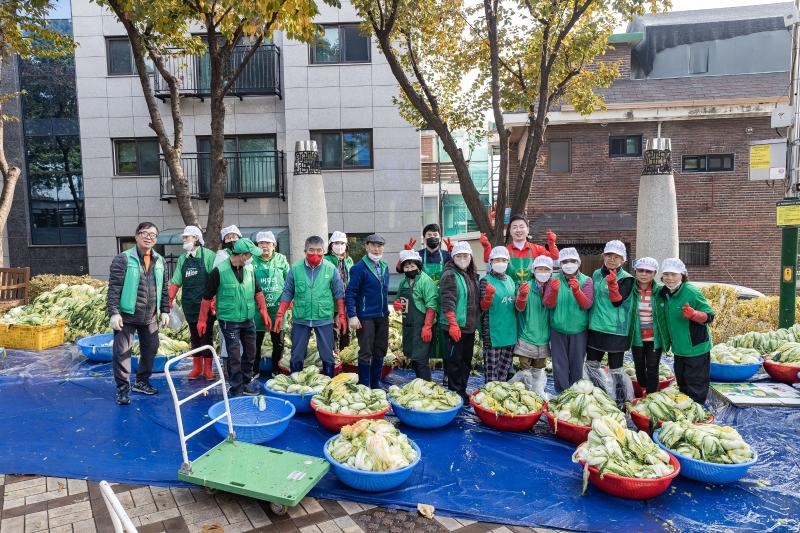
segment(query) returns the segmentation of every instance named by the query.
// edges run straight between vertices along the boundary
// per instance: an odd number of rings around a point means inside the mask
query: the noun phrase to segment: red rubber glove
[[[345,308],[345,304],[344,299],[337,299],[336,301],[338,313],[338,325],[340,334],[344,335],[347,331],[348,327],[347,320],[347,314]]]
[[[568,283],[570,287],[577,302],[582,309],[587,309],[591,306],[591,302],[588,297],[581,290],[580,285],[576,277],[568,279]]]
[[[545,290],[546,297],[543,299],[543,303],[546,307],[550,308],[554,307],[556,303],[561,282],[559,278],[554,278],[549,281],[550,287],[550,291]]]
[[[404,244],[404,249],[407,250],[413,250],[416,243],[416,238],[415,240],[412,236],[406,244]]]
[[[487,281],[486,283],[484,295],[480,302],[480,306],[482,311],[487,311],[491,307],[496,290],[492,284]]]
[[[170,283],[168,291],[169,301],[169,306],[171,310],[174,305],[174,301],[179,290],[180,290],[180,286],[173,283]]]
[[[559,255],[559,251],[556,243],[557,235],[549,229],[548,229],[546,234],[547,238],[547,242],[548,254],[553,260],[557,260]]]
[[[491,251],[491,244],[488,239],[485,233],[480,233],[480,243],[484,249],[484,262],[487,263],[489,262],[489,258]]]
[[[266,327],[266,331],[269,331],[272,327],[272,323],[268,313],[266,302],[263,292],[259,292],[255,294],[255,299],[257,304],[258,310],[264,323]]]
[[[211,307],[211,300],[202,299],[198,318],[197,327],[197,331],[200,336],[206,335],[207,327],[207,321]]]
[[[708,317],[707,313],[700,311],[695,310],[687,303],[683,307],[683,316],[687,319],[693,321],[697,323],[702,324],[706,323]]]
[[[454,246],[454,244],[450,238],[444,238],[443,241],[446,247],[448,252],[452,252],[452,250]]]
[[[611,302],[616,303],[622,301],[622,297],[619,291],[619,287],[617,281],[617,275],[616,270],[611,270],[609,274],[605,278],[608,288],[609,294],[609,298]]]
[[[286,312],[290,305],[290,302],[286,301],[282,301],[279,305],[279,308],[276,314],[276,318],[272,330],[275,333],[279,333],[283,326],[284,316]]]
[[[445,313],[445,317],[449,325],[449,334],[453,341],[458,342],[461,340],[461,330],[458,324],[455,313],[454,311],[449,311]]]
[[[435,316],[435,310],[432,308],[427,308],[424,323],[421,332],[421,337],[423,341],[427,343],[431,342],[433,337],[432,328]]]
[[[211,306],[210,309],[213,316],[216,316],[217,312],[216,307],[216,295],[212,298],[211,302]]]
[[[404,307],[403,303],[398,299],[395,299],[394,303],[393,301],[393,306],[394,310],[398,312],[402,312]]]
[[[549,227],[546,233],[548,243],[553,242],[551,243],[555,243],[557,239],[557,236]]]
[[[518,311],[522,311],[525,309],[526,303],[530,290],[530,284],[527,282],[522,282],[519,287],[518,293],[515,302],[515,306]]]

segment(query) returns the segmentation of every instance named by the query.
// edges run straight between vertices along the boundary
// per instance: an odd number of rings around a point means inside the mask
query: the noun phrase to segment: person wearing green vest
[[[549,341],[550,337],[550,310],[545,307],[543,301],[545,289],[552,275],[553,269],[553,261],[549,256],[541,255],[533,261],[534,283],[530,286],[525,282],[521,283],[515,306],[517,313],[517,322],[518,340],[513,352],[519,359],[519,370],[510,381],[521,381],[525,384],[527,389],[535,392],[543,398],[547,398],[545,391],[547,380],[545,368],[547,359],[550,355]]]
[[[659,331],[666,332],[662,344],[664,350],[670,349],[674,355],[674,366],[676,381],[680,391],[699,403],[704,403],[708,395],[710,379],[710,351],[712,347],[712,340],[709,326],[714,318],[713,310],[699,288],[688,282],[688,274],[684,263],[678,258],[666,258],[662,264],[662,280],[665,286],[659,293],[656,299],[657,310],[656,315]]]
[[[273,330],[277,332],[282,329],[285,314],[293,301],[290,372],[294,373],[303,370],[310,335],[313,330],[317,343],[318,351],[323,364],[322,373],[330,377],[334,375],[335,363],[333,353],[333,340],[334,316],[338,311],[337,324],[341,334],[348,327],[344,302],[344,287],[340,277],[331,263],[323,260],[325,241],[317,235],[306,238],[304,246],[305,258],[292,264],[285,281]]]
[[[399,255],[400,266],[397,271],[404,275],[399,287],[393,306],[395,310],[403,314],[402,336],[404,356],[410,360],[416,377],[429,381],[432,379],[431,370],[429,361],[433,337],[433,326],[438,308],[438,289],[432,279],[424,272],[420,254],[413,250],[402,250]]]
[[[256,235],[256,244],[262,251],[261,255],[254,256],[253,262],[256,278],[264,294],[270,319],[274,324],[277,314],[285,280],[289,270],[289,265],[286,256],[276,251],[277,241],[272,231],[263,231]],[[256,354],[253,369],[253,376],[260,375],[262,366],[262,350],[267,331],[269,331],[272,348],[270,374],[274,374],[284,351],[284,328],[277,332],[272,331],[257,313],[255,317],[256,333]]]
[[[155,395],[158,391],[148,382],[152,372],[153,362],[159,346],[158,326],[157,313],[161,312],[160,327],[167,327],[169,320],[169,299],[163,258],[153,250],[158,238],[158,227],[150,222],[142,222],[136,227],[135,246],[117,255],[110,265],[107,305],[107,310],[113,332],[112,363],[116,389],[116,401],[118,405],[128,405],[130,401],[130,387],[131,352],[134,342],[134,334],[138,335],[140,355],[138,368],[132,391],[147,395]]]
[[[250,239],[244,238],[235,241],[230,257],[211,270],[201,305],[198,322],[198,331],[201,335],[206,334],[212,299],[216,298],[216,313],[220,331],[225,341],[228,356],[226,362],[231,396],[252,395],[261,394],[258,382],[252,379],[256,348],[256,333],[254,319],[257,311],[267,328],[272,326],[264,294],[255,274],[252,259],[254,255],[259,255],[263,252]]]
[[[587,342],[588,311],[592,306],[594,295],[592,279],[579,271],[580,263],[580,256],[575,248],[570,247],[559,251],[560,273],[554,276],[546,287],[543,300],[546,308],[550,309],[550,342],[552,358],[554,386],[557,394],[568,388],[583,377],[583,371]]]
[[[509,264],[510,254],[504,246],[499,246],[492,249],[489,257],[491,271],[479,282],[481,317],[481,333],[483,349],[485,381],[507,381],[512,362],[514,347],[517,341],[517,323],[515,311],[515,302],[517,295],[517,286],[506,273]],[[520,287],[520,291],[526,295],[530,288],[526,282],[524,288]]]
[[[215,261],[213,266],[215,267],[230,257],[231,251],[235,242],[243,237],[237,225],[231,225],[221,229],[220,234],[222,242],[221,248],[217,251]]]
[[[547,255],[555,260],[560,255],[556,243],[557,235],[548,229],[546,233],[547,239],[547,248],[529,241],[530,236],[527,218],[521,214],[514,214],[509,218],[508,231],[512,241],[506,245],[510,258],[510,262],[508,270],[508,274],[518,286],[523,281],[530,282],[533,277],[532,261],[540,255]],[[480,234],[480,242],[484,249],[484,262],[488,263],[491,250],[491,245],[486,234]]]
[[[630,331],[632,318],[634,278],[622,267],[627,257],[625,244],[618,240],[613,240],[606,243],[603,254],[603,266],[595,271],[592,276],[594,291],[594,302],[589,312],[587,348],[587,372],[592,382],[603,389],[621,405],[633,398],[633,388],[630,378],[623,370],[624,353],[631,347],[631,338]],[[609,370],[607,375],[602,366],[602,362],[606,352],[608,356]]]
[[[654,280],[659,264],[653,257],[643,257],[634,262],[636,281],[633,290],[632,322],[631,327],[631,347],[636,377],[639,384],[649,394],[657,391],[659,384],[659,369],[664,333],[659,331],[655,318],[656,308],[655,303],[658,295],[663,286]]]
[[[440,329],[448,334],[445,352],[445,368],[448,388],[460,395],[468,406],[469,400],[466,389],[472,361],[475,332],[479,326],[480,314],[480,291],[478,281],[478,276],[469,243],[463,241],[455,244],[452,251],[453,259],[446,264],[440,283],[440,312],[439,319]]]
[[[209,274],[213,268],[215,253],[205,247],[202,232],[198,227],[190,225],[185,228],[182,234],[184,252],[178,259],[169,287],[169,305],[172,310],[178,291],[182,289],[181,306],[189,327],[191,347],[195,349],[207,345],[213,345],[213,316],[211,320],[211,325],[204,335],[200,335],[197,330],[198,317]],[[212,381],[216,379],[213,369],[212,353],[207,350],[197,356],[193,357],[193,368],[186,378],[191,380],[196,379],[202,375],[207,380]]]
[[[342,280],[345,290],[349,282],[350,274],[350,270],[353,266],[353,261],[348,252],[347,235],[340,231],[334,231],[330,239],[328,247],[328,252],[325,256],[325,260],[333,264]],[[339,333],[338,329],[334,328],[334,349],[337,354],[349,345],[351,340],[349,328],[343,333]]]

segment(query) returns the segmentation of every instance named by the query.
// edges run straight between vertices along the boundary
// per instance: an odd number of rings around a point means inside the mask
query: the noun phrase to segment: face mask
[[[504,263],[500,262],[501,263],[495,263],[491,265],[492,270],[497,273],[499,274],[503,274],[507,271],[508,263]]]
[[[333,244],[332,246],[332,250],[334,254],[338,255],[342,255],[344,254],[346,249],[346,245],[344,244]]]
[[[244,264],[247,265],[251,265],[253,261],[252,257],[250,258],[245,260]]]
[[[670,284],[665,282],[665,284],[670,290],[674,292],[675,291],[681,286],[682,282],[683,281],[679,281],[674,284]]]
[[[381,260],[383,255],[384,254],[376,254],[368,253],[368,258],[374,262],[377,262]]]
[[[551,273],[547,272],[538,272],[534,273],[535,278],[538,282],[543,283],[547,282],[550,278],[551,277]]]
[[[192,251],[194,248],[194,244],[190,242],[188,242],[182,244],[183,249],[188,252]]]
[[[419,270],[412,270],[410,271],[405,271],[404,273],[407,278],[412,279],[413,279],[418,276],[419,272]]]
[[[470,259],[469,258],[465,259],[458,258],[454,258],[454,261],[457,267],[463,270],[465,270],[469,267],[470,263]]]
[[[322,254],[317,254],[307,253],[306,255],[306,259],[309,265],[313,267],[317,266],[321,263],[322,259]]]
[[[231,242],[226,242],[223,244],[223,248],[230,250],[232,250],[234,245],[235,241],[229,241]]]
[[[428,248],[434,249],[440,246],[440,239],[437,237],[431,237],[426,239],[426,244]]]
[[[577,263],[566,263],[561,266],[561,271],[568,275],[571,275],[576,273],[579,267]]]

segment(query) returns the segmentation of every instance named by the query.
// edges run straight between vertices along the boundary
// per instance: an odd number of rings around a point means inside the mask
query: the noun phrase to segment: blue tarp
[[[530,434],[501,433],[483,426],[474,415],[465,411],[450,426],[437,430],[420,430],[399,425],[420,447],[424,458],[410,479],[397,490],[374,494],[355,492],[340,484],[331,472],[311,493],[316,497],[351,500],[413,511],[418,503],[432,504],[440,515],[521,525],[582,530],[652,531],[670,528],[685,531],[712,531],[737,530],[784,531],[800,529],[800,409],[770,408],[740,408],[718,405],[711,407],[720,422],[735,426],[759,453],[759,461],[744,480],[728,486],[711,486],[678,477],[666,494],[643,503],[610,497],[590,486],[585,496],[580,496],[581,470],[570,461],[574,447],[551,436],[543,420]],[[176,473],[182,462],[173,407],[163,374],[154,376],[152,382],[162,392],[153,398],[134,394],[131,406],[119,407],[113,401],[114,388],[109,365],[91,365],[73,348],[61,348],[40,352],[9,351],[0,364],[0,471],[154,485],[181,486]],[[333,434],[320,427],[313,415],[297,415],[283,436],[269,446],[322,457],[321,446]],[[188,429],[201,425],[209,406],[222,398],[218,392],[186,404],[183,414]],[[211,428],[190,442],[190,458],[196,457],[220,441],[218,434]],[[181,378],[177,383],[182,397],[205,385]],[[408,372],[395,372],[386,381],[401,382],[411,379]]]

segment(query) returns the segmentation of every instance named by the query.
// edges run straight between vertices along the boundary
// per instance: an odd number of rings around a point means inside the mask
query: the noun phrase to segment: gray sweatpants
[[[588,337],[587,331],[574,334],[562,334],[551,328],[550,340],[554,385],[557,394],[568,388],[583,377],[583,369]]]
[[[114,331],[112,350],[112,362],[114,378],[117,386],[129,385],[131,366],[131,352],[134,342],[134,334],[138,335],[140,354],[136,380],[148,382],[152,372],[153,362],[159,346],[158,324],[155,318],[151,323],[144,325],[139,325],[124,323],[121,331]]]

